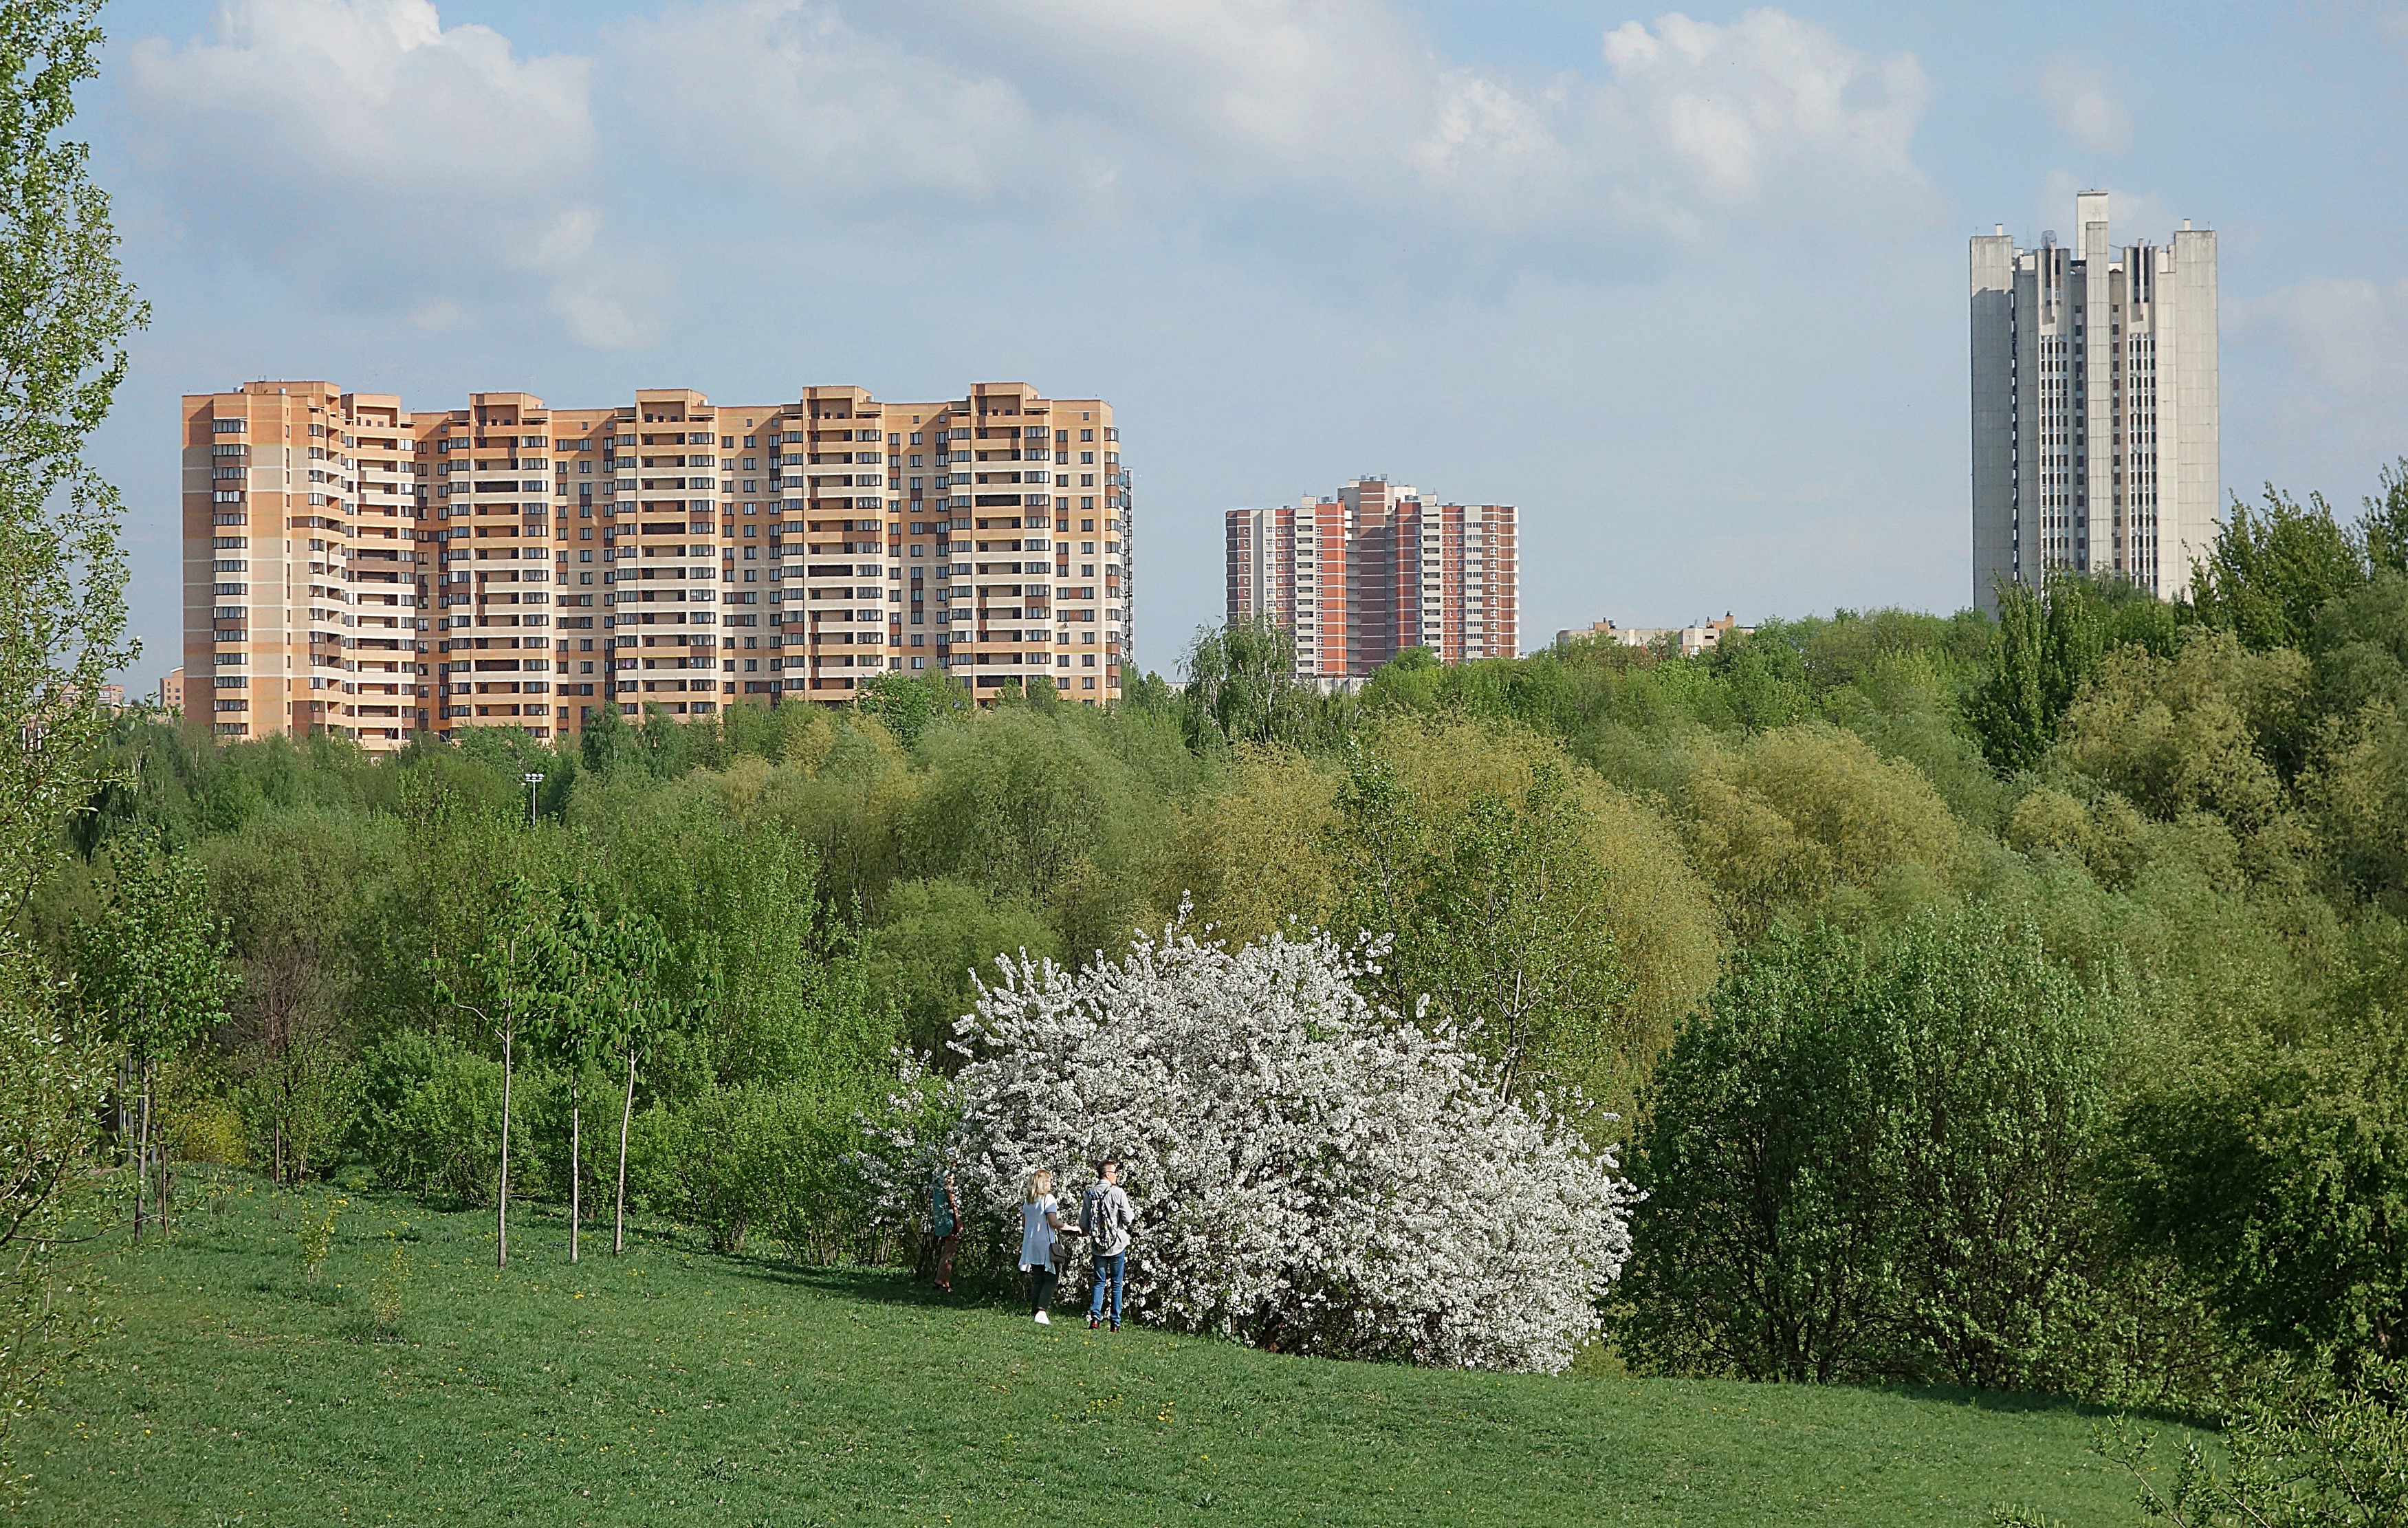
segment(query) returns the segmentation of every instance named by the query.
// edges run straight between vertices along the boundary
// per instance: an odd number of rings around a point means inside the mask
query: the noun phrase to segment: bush
[[[2375,969],[2357,979],[2374,990],[2358,996],[2327,1031],[2223,1068],[2200,1067],[2199,1078],[2140,1101],[2127,1122],[2136,1159],[2128,1186],[2133,1216],[2144,1232],[2171,1247],[2205,1282],[2218,1313],[2252,1339],[2348,1376],[2364,1364],[2408,1362],[2408,1234],[2401,1227],[2408,1196],[2408,1020],[2398,1016],[2400,987],[2408,985],[2408,940],[2394,932]]]
[[[348,1201],[329,1195],[322,1216],[313,1218],[304,1215],[296,1229],[295,1267],[310,1284],[317,1283],[332,1247],[339,1212]]]
[[[494,1203],[498,1178],[503,1075],[500,1062],[467,1049],[446,1036],[409,1031],[389,1038],[367,1052],[363,1148],[382,1181],[436,1204],[486,1205]],[[555,1081],[547,1070],[522,1062],[512,1068],[512,1193],[542,1197],[547,1175],[535,1146],[531,1122],[540,1113]]]
[[[1482,1368],[1561,1370],[1598,1325],[1596,1304],[1628,1254],[1625,1192],[1609,1153],[1596,1151],[1540,1097],[1526,1104],[1504,1095],[1497,1071],[1455,1041],[1371,1009],[1353,986],[1365,968],[1325,937],[1304,944],[1276,936],[1232,953],[1174,930],[1117,963],[1097,963],[1074,975],[1048,963],[1021,962],[961,1026],[974,1057],[958,1078],[964,1118],[953,1146],[970,1204],[1014,1226],[1027,1173],[1049,1167],[1073,1214],[1088,1163],[1113,1155],[1139,1211],[1128,1290],[1139,1318],[1184,1331],[1226,1333],[1273,1349]],[[905,1157],[885,1174],[894,1212],[920,1219],[926,1163]]]
[[[635,1186],[652,1207],[698,1226],[717,1251],[738,1253],[755,1237],[769,1240],[801,1261],[825,1262],[850,1258],[882,1262],[893,1238],[870,1236],[858,1179],[848,1166],[858,1144],[855,1117],[862,1099],[793,1082],[713,1089],[678,1107],[649,1112],[631,1144]]]
[[[1653,1088],[1638,1163],[1648,1196],[1636,1214],[1629,1350],[1647,1367],[1775,1379],[1938,1378],[1984,1389],[2042,1386],[2092,1300],[2100,1214],[2090,1160],[2103,1135],[2108,1101],[2101,1070],[2109,1002],[2046,959],[2036,933],[1971,908],[1916,919],[1885,953],[1832,930],[1773,934],[1744,959],[1675,1043]]]
[[[2221,1435],[2229,1467],[2217,1469],[2195,1439],[2187,1438],[2171,1472],[2155,1459],[2156,1435],[2115,1416],[2097,1430],[2092,1450],[2133,1478],[2143,1515],[2186,1528],[2398,1528],[2408,1523],[2408,1365],[2372,1362],[2353,1384],[2291,1378],[2245,1402],[2225,1417]],[[1991,1528],[2063,1528],[2027,1507],[2000,1506],[1990,1514]]]

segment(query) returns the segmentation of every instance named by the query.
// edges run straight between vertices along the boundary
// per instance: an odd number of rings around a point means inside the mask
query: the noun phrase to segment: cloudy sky
[[[445,409],[475,390],[528,389],[561,406],[614,403],[640,385],[692,385],[730,402],[793,397],[806,382],[857,382],[886,397],[953,396],[980,379],[1113,400],[1136,493],[1140,660],[1161,670],[1221,608],[1221,511],[1286,501],[1376,471],[1444,496],[1522,506],[1525,644],[1605,615],[1626,624],[1970,602],[1965,238],[2000,221],[2028,241],[2070,224],[2077,187],[2111,188],[2116,233],[2159,239],[2185,216],[2221,231],[2225,486],[2252,494],[2268,479],[2353,505],[2408,439],[2408,13],[2400,5],[1814,4],[1664,11],[1565,0],[113,0],[107,69],[85,119],[153,318],[99,453],[132,508],[143,688],[175,661],[177,396],[264,377],[321,378]]]

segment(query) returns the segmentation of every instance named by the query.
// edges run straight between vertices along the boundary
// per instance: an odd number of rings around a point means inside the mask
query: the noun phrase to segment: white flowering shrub
[[[1139,1213],[1127,1288],[1139,1318],[1182,1331],[1223,1333],[1273,1349],[1482,1368],[1561,1370],[1598,1324],[1598,1301],[1628,1255],[1627,1191],[1609,1153],[1593,1150],[1561,1116],[1502,1096],[1489,1066],[1453,1039],[1372,1011],[1352,984],[1366,968],[1324,935],[1303,943],[1277,937],[1232,952],[1173,928],[1118,962],[1069,973],[1048,962],[1001,961],[1003,978],[957,1026],[968,1065],[945,1090],[960,1115],[944,1147],[930,1139],[934,1078],[910,1076],[896,1102],[889,1192],[901,1204],[936,1155],[953,1155],[968,1193],[1014,1224],[1027,1173],[1048,1167],[1071,1220],[1098,1158],[1116,1157]]]

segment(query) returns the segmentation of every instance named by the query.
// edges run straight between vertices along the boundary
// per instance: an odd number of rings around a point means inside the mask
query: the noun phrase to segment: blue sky
[[[440,409],[473,390],[527,388],[562,406],[615,402],[638,385],[693,385],[726,401],[793,397],[806,382],[858,382],[887,397],[952,396],[981,379],[1114,400],[1136,493],[1139,659],[1163,671],[1221,607],[1220,515],[1382,472],[1449,497],[1522,506],[1524,643],[1606,615],[1627,626],[1896,604],[1947,612],[1969,602],[1965,238],[2000,222],[2028,239],[2070,224],[2077,187],[2109,187],[2116,234],[2161,239],[2184,217],[2220,230],[2225,488],[2253,496],[2267,479],[2353,507],[2408,437],[2408,6],[1843,4],[1747,7],[1325,0],[922,0],[506,4],[462,0],[114,0],[109,54],[85,116],[152,320],[96,454],[130,505],[140,688],[177,661],[177,397],[266,376],[322,378]]]

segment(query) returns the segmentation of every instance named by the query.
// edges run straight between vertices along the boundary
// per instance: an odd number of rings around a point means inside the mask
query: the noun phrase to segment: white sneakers
[[[1034,1314],[1033,1319],[1037,1324],[1045,1325],[1050,1325],[1050,1317],[1047,1312],[1040,1310]]]

